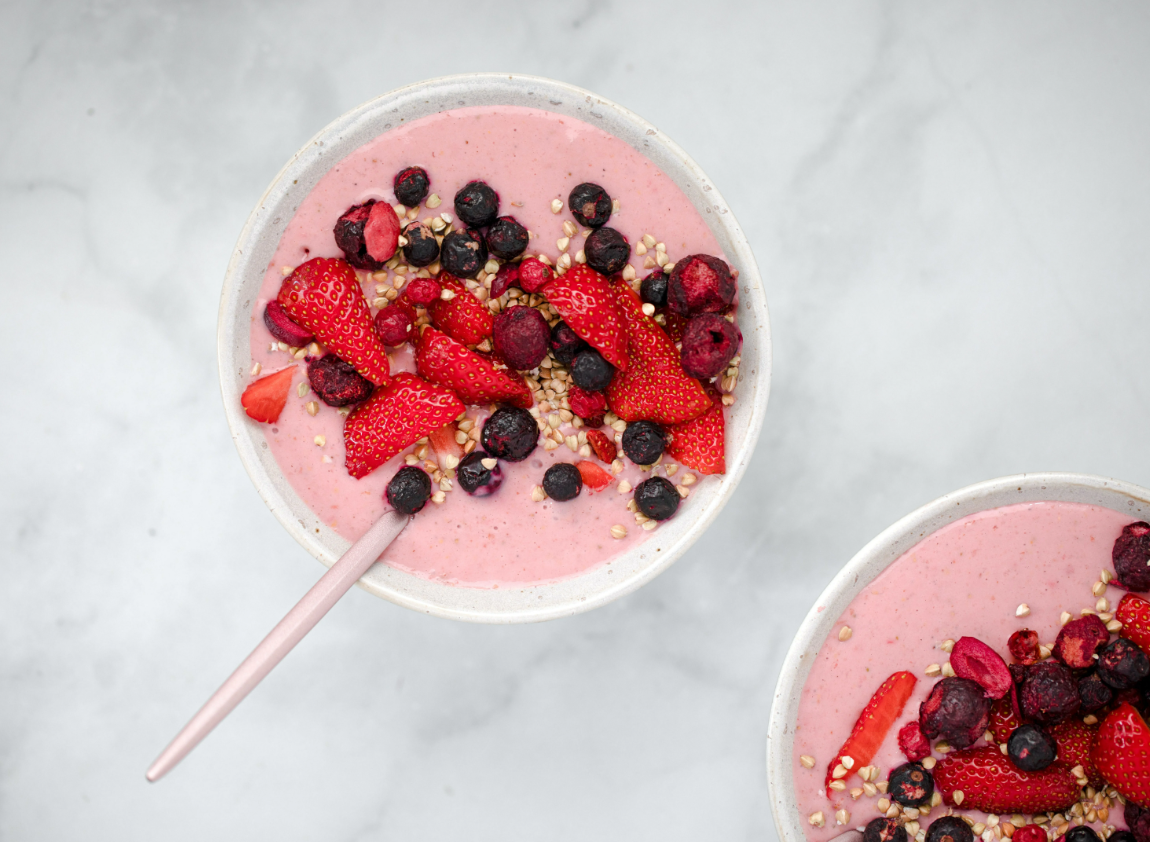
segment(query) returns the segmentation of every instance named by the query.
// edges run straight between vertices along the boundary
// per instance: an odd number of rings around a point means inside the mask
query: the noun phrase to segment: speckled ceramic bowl
[[[368,141],[407,121],[462,106],[491,105],[526,106],[578,118],[619,138],[653,161],[682,189],[706,221],[721,246],[739,270],[740,324],[744,338],[738,400],[727,412],[727,473],[720,482],[701,487],[684,510],[639,546],[616,557],[610,568],[601,567],[559,583],[494,590],[468,589],[425,580],[378,563],[358,583],[373,594],[418,611],[461,620],[502,623],[546,620],[589,610],[637,589],[667,568],[702,535],[734,491],[748,463],[761,428],[770,386],[771,346],[768,311],[755,261],[743,232],[720,195],[703,172],[675,143],[632,112],[582,89],[544,78],[501,74],[468,74],[432,80],[393,91],[351,110],[323,129],[286,164],[254,209],[240,235],[224,281],[219,318],[218,353],[225,412],[240,458],[263,499],[294,538],[325,565],[330,567],[350,544],[315,516],[286,481],[265,443],[263,428],[247,421],[238,399],[247,384],[252,361],[249,346],[250,313],[269,261],[296,207],[332,165]]]
[[[784,662],[774,696],[768,729],[766,756],[770,800],[780,840],[784,842],[805,842],[805,818],[796,809],[793,756],[795,729],[802,691],[816,654],[849,604],[886,568],[924,538],[951,523],[972,514],[1012,504],[1045,501],[1082,503],[1108,508],[1127,514],[1133,520],[1146,520],[1150,514],[1150,489],[1112,479],[1073,473],[1036,473],[1004,477],[973,485],[944,496],[910,513],[877,536],[848,562],[825,589],[800,626]]]

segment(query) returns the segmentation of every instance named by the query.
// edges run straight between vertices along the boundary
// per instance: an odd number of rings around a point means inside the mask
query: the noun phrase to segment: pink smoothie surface
[[[648,159],[622,141],[583,121],[534,109],[504,106],[462,108],[422,118],[380,135],[336,164],[303,200],[280,241],[251,312],[251,352],[267,374],[292,362],[284,352],[268,350],[274,341],[261,320],[265,304],[279,293],[284,267],[292,268],[313,257],[343,257],[332,236],[335,221],[349,207],[372,198],[394,204],[392,177],[405,166],[424,166],[442,206],[418,209],[420,220],[446,212],[454,219],[453,195],[467,182],[482,178],[500,194],[500,215],[512,215],[533,234],[526,252],[558,259],[564,220],[573,220],[565,205],[570,189],[585,180],[600,184],[621,205],[608,222],[636,245],[646,233],[665,243],[670,260],[698,252],[725,257],[703,219],[682,191]],[[552,463],[582,459],[565,446],[547,453],[540,445],[524,463],[501,463],[506,479],[496,495],[474,499],[456,486],[443,504],[429,503],[380,559],[389,565],[425,578],[467,587],[492,588],[542,583],[572,577],[603,564],[648,537],[625,506],[632,495],[617,492],[620,479],[636,484],[650,475],[629,464],[602,493],[584,492],[572,502],[532,502],[531,491]],[[314,418],[303,407],[315,394],[298,397],[295,388],[306,381],[306,365],[300,361],[287,406],[276,424],[265,429],[271,452],[295,491],[318,516],[349,541],[359,538],[385,509],[384,488],[403,462],[402,454],[359,481],[345,470],[341,415],[323,404]],[[391,371],[414,370],[408,350],[391,353]],[[369,302],[374,297],[372,276],[359,272]],[[609,534],[612,524],[624,525],[628,536],[618,541]],[[582,233],[570,239],[569,254],[582,248]],[[691,517],[689,497],[676,517]],[[642,258],[632,254],[632,263],[643,277]],[[552,199],[563,201],[563,212],[552,213]],[[472,417],[486,417],[486,410],[470,407]],[[314,443],[317,434],[326,437],[323,447]],[[565,435],[579,432],[564,425]]]
[[[1008,661],[1007,641],[1012,632],[1026,627],[1037,632],[1041,643],[1052,644],[1061,626],[1060,614],[1095,606],[1092,587],[1104,569],[1112,569],[1111,548],[1131,516],[1106,508],[1066,502],[1039,502],[1007,506],[970,515],[931,534],[888,567],[847,608],[820,649],[803,689],[796,728],[793,759],[798,809],[803,817],[822,810],[828,822],[821,828],[805,825],[808,840],[824,842],[847,829],[836,825],[834,813],[842,807],[851,813],[849,827],[863,826],[878,815],[873,798],[851,799],[849,789],[862,785],[857,775],[846,779],[847,789],[829,800],[823,789],[829,761],[835,757],[867,702],[885,678],[898,671],[908,670],[919,678],[914,693],[871,764],[880,767],[880,781],[906,760],[897,747],[897,729],[917,718],[919,706],[938,679],[924,677],[925,666],[945,663],[949,656],[939,648],[942,642],[970,635],[988,644]],[[805,769],[798,758],[810,754],[817,761],[813,769]],[[1016,610],[1023,602],[1031,608],[1029,617],[1016,618]],[[845,643],[837,636],[845,624],[854,632]],[[1122,593],[1112,587],[1106,595],[1114,606]],[[982,813],[962,811],[979,821]],[[1111,813],[1110,824],[1120,818]]]

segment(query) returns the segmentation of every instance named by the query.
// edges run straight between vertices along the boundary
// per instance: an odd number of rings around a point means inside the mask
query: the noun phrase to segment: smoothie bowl
[[[227,271],[220,310],[219,357],[225,412],[241,458],[263,499],[291,534],[327,567],[386,510],[416,513],[412,522],[359,583],[373,594],[425,613],[478,622],[536,621],[582,612],[630,592],[663,571],[700,536],[733,492],[757,440],[769,392],[771,349],[766,302],[749,244],[716,189],[682,150],[639,117],[584,90],[536,77],[479,74],[428,81],[375,98],[327,126],[284,167],[249,218]]]
[[[1150,686],[1150,534],[1150,489],[1082,474],[1026,474],[981,483],[942,497],[897,522],[862,549],[831,582],[803,622],[784,663],[773,704],[767,743],[768,784],[779,837],[790,842],[820,842],[844,836],[876,842],[991,842],[1008,838],[1028,842],[1150,839],[1150,759],[1150,733],[1145,724]]]

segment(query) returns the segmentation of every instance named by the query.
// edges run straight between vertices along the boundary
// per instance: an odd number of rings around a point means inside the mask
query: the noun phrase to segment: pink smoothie
[[[857,775],[846,779],[847,790],[828,800],[823,788],[828,764],[850,733],[855,720],[881,682],[896,671],[908,670],[919,678],[915,692],[872,763],[881,769],[879,781],[907,760],[897,748],[896,730],[917,717],[919,706],[938,678],[925,678],[924,669],[931,664],[946,664],[948,656],[939,643],[969,635],[986,642],[1007,658],[1006,643],[1012,632],[1026,627],[1037,632],[1041,643],[1052,644],[1061,626],[1060,614],[1094,607],[1096,600],[1091,589],[1104,569],[1112,569],[1111,548],[1131,516],[1109,509],[1074,503],[1044,502],[1008,506],[968,516],[930,535],[888,567],[848,607],[817,654],[802,694],[795,736],[794,757],[797,808],[804,818],[819,810],[826,815],[826,827],[805,826],[811,842],[831,839],[847,829],[836,824],[834,813],[842,807],[850,812],[849,827],[862,826],[878,815],[874,798],[851,799],[849,789],[862,785]],[[1023,602],[1031,608],[1029,617],[1016,618],[1016,610]],[[813,770],[800,765],[802,754],[816,758]],[[1106,596],[1115,606],[1122,592],[1112,587]],[[844,624],[853,630],[845,643],[838,636]],[[983,814],[966,811],[977,822]],[[1111,813],[1110,824],[1121,817]]]
[[[274,341],[262,323],[263,307],[278,294],[285,266],[293,268],[311,257],[342,257],[331,230],[346,208],[373,198],[393,204],[392,176],[407,165],[424,166],[442,206],[419,209],[418,219],[454,213],[453,196],[468,180],[483,179],[500,194],[500,213],[513,215],[533,234],[526,252],[558,260],[564,221],[573,219],[564,205],[572,187],[587,180],[601,185],[621,204],[609,222],[635,246],[648,233],[665,244],[670,259],[700,252],[724,257],[708,227],[682,191],[646,157],[602,130],[573,118],[521,107],[472,107],[429,116],[383,134],[338,162],[303,201],[282,237],[252,311],[251,351],[267,374],[292,362],[285,352],[268,350]],[[381,558],[388,564],[422,577],[468,587],[493,588],[561,580],[596,567],[648,537],[625,506],[632,495],[617,491],[620,480],[634,485],[651,475],[629,464],[604,492],[584,493],[569,503],[533,502],[531,492],[551,463],[583,459],[564,446],[548,453],[540,446],[524,463],[502,463],[506,481],[496,495],[474,499],[456,486],[441,505],[430,503]],[[315,418],[304,410],[313,394],[297,397],[296,386],[306,382],[306,366],[301,360],[286,409],[266,434],[271,451],[296,492],[322,520],[350,541],[357,539],[384,510],[383,494],[387,481],[403,463],[402,454],[361,481],[350,477],[345,470],[341,415],[323,404]],[[413,370],[409,352],[392,353],[392,371]],[[368,273],[359,272],[369,302],[376,284]],[[567,252],[573,257],[583,244],[581,232],[571,239]],[[610,534],[613,524],[625,526],[628,535],[619,541]],[[642,278],[644,257],[633,254],[631,262]],[[689,497],[676,517],[691,517]],[[552,199],[564,202],[562,213],[552,212]],[[469,413],[480,420],[487,412],[470,406]],[[693,472],[681,468],[673,481]],[[323,447],[315,443],[317,434],[326,438]],[[563,425],[565,435],[580,431]]]

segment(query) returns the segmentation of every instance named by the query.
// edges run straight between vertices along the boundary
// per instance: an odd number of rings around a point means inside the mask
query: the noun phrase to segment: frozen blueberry
[[[1072,827],[1065,835],[1064,838],[1067,842],[1102,842],[1101,838],[1095,830],[1086,825]],[[1110,839],[1115,838],[1112,835]]]
[[[334,354],[327,354],[308,363],[308,378],[312,389],[326,405],[335,407],[348,406],[365,400],[370,397],[374,388],[373,384],[357,372],[354,367]]]
[[[476,450],[464,457],[457,467],[457,478],[464,491],[471,495],[478,497],[488,496],[496,491],[501,486],[503,479],[503,474],[497,459],[484,451]]]
[[[337,246],[344,252],[345,258],[353,267],[367,271],[377,271],[383,267],[384,263],[374,260],[368,253],[364,233],[364,229],[372,208],[376,204],[375,200],[369,200],[361,204],[351,207],[338,218],[333,231]]]
[[[1048,660],[1026,668],[1026,676],[1019,693],[1020,708],[1023,716],[1043,724],[1056,724],[1077,712],[1081,705],[1074,676],[1069,668],[1053,660]]]
[[[911,762],[898,767],[891,772],[888,781],[888,798],[906,807],[916,807],[929,802],[934,792],[934,781],[929,771],[918,762]]]
[[[665,273],[660,270],[649,275],[641,282],[640,291],[640,297],[643,302],[651,304],[657,308],[663,308],[667,302],[668,279]]]
[[[302,347],[314,339],[314,334],[296,323],[289,316],[277,300],[273,299],[266,306],[263,317],[265,325],[274,338],[293,347]]]
[[[375,333],[385,345],[397,347],[407,342],[412,336],[413,321],[411,308],[397,304],[391,304],[378,311],[373,321]]]
[[[625,455],[634,463],[638,465],[650,465],[656,462],[663,453],[666,445],[666,435],[662,428],[654,422],[642,420],[629,424],[623,433],[621,442]]]
[[[396,198],[400,203],[409,208],[418,207],[427,195],[429,190],[430,180],[425,169],[417,166],[412,166],[403,169],[394,176],[393,187]]]
[[[570,463],[556,463],[546,470],[542,483],[543,489],[549,498],[558,501],[567,501],[573,499],[579,495],[583,486],[582,475],[576,466]]]
[[[879,817],[871,820],[866,826],[863,835],[863,842],[908,842],[908,835],[904,827],[896,819]]]
[[[476,228],[486,227],[497,219],[499,207],[499,198],[497,193],[483,181],[476,180],[468,183],[456,193],[454,200],[456,215],[467,225]]]
[[[1125,526],[1120,536],[1115,542],[1112,552],[1112,558],[1119,583],[1128,590],[1142,592],[1150,590],[1150,524],[1143,522],[1135,522]]]
[[[528,243],[528,231],[511,216],[503,216],[495,220],[487,230],[485,239],[489,251],[497,257],[506,260],[512,260],[524,252]]]
[[[579,337],[565,322],[559,320],[551,330],[550,346],[552,353],[556,360],[565,365],[570,365],[579,352],[588,347],[586,342]]]
[[[575,384],[586,391],[601,391],[607,388],[613,378],[615,370],[614,366],[605,360],[599,352],[589,347],[576,354],[571,366],[570,375]]]
[[[1096,673],[1091,673],[1078,681],[1078,693],[1083,709],[1089,711],[1096,711],[1106,706],[1112,701],[1114,694],[1110,687],[1108,687]]]
[[[493,337],[495,349],[513,369],[523,371],[535,369],[546,356],[550,346],[550,330],[546,320],[540,311],[532,307],[514,306],[498,313],[494,318]]]
[[[723,260],[709,255],[697,254],[677,260],[669,278],[668,291],[668,309],[675,314],[686,317],[702,313],[723,312],[733,301],[737,288],[729,267]]]
[[[416,466],[405,466],[394,475],[386,487],[386,500],[399,513],[405,515],[413,515],[419,512],[431,497],[431,479],[425,471]]]
[[[1128,689],[1136,685],[1150,674],[1150,660],[1138,645],[1125,638],[1118,637],[1101,651],[1097,664],[1097,675],[1108,686],[1119,691]]]
[[[919,718],[922,731],[928,739],[945,739],[956,749],[966,748],[979,739],[989,724],[990,700],[986,697],[982,687],[975,681],[963,678],[944,678],[936,684],[920,706]]]
[[[1039,728],[1030,724],[1024,724],[1015,729],[1011,734],[1007,743],[1008,755],[1018,769],[1030,772],[1045,769],[1054,762],[1057,752],[1057,746],[1055,740]]]
[[[485,421],[481,437],[482,446],[490,455],[512,462],[522,461],[536,448],[539,433],[538,423],[527,410],[515,407],[501,407]]]
[[[957,816],[943,816],[933,821],[927,831],[926,842],[974,842],[974,835],[971,826]]]
[[[460,278],[473,278],[486,263],[488,256],[487,249],[482,236],[477,230],[469,229],[455,230],[445,236],[441,245],[440,259],[442,268],[450,274]]]
[[[584,251],[587,265],[599,273],[609,276],[621,271],[629,259],[631,249],[625,237],[615,229],[604,227],[595,230],[588,236],[584,244]]]
[[[737,326],[722,316],[714,313],[694,316],[688,323],[682,339],[681,360],[684,371],[690,376],[700,379],[709,379],[723,372],[740,347],[742,338]]]
[[[609,220],[612,210],[612,199],[601,186],[593,183],[580,183],[570,192],[568,200],[568,207],[577,221],[582,225],[589,228],[598,228],[604,225]]]
[[[403,235],[407,242],[402,248],[404,258],[409,265],[417,267],[424,267],[434,263],[439,256],[440,250],[439,244],[430,227],[421,222],[413,222],[404,229]]]
[[[667,479],[656,476],[645,480],[635,487],[634,494],[634,499],[640,511],[650,519],[658,521],[666,520],[675,514],[679,506],[681,498],[674,485]]]

